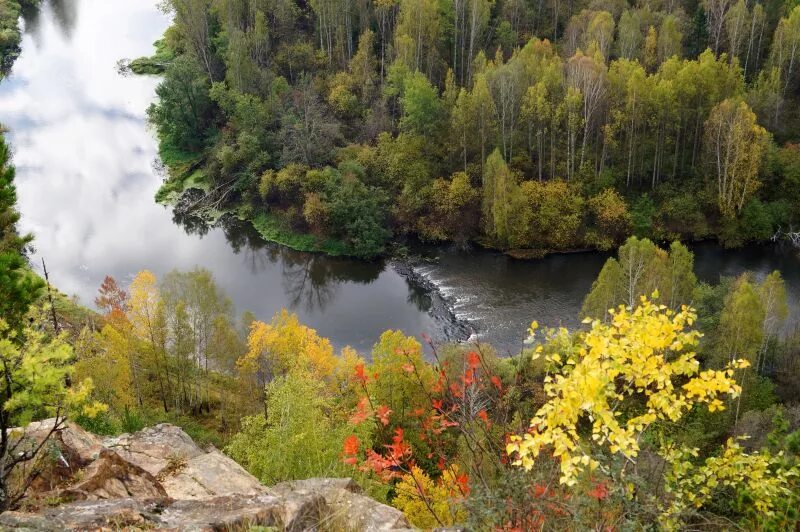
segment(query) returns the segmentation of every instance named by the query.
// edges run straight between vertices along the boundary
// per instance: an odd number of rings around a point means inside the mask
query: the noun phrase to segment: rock
[[[278,484],[270,488],[271,492],[282,497],[317,495],[321,496],[330,508],[330,525],[335,529],[357,530],[367,532],[389,530],[413,530],[402,512],[362,494],[360,486],[350,478],[312,478],[310,479],[286,482]]]
[[[60,505],[54,508],[49,508],[36,513],[9,511],[0,514],[0,529],[20,529],[40,531],[73,530],[86,530],[108,528],[120,529],[127,526],[141,528],[153,523],[157,516],[163,509],[164,501],[142,501],[129,498],[123,499],[96,501],[85,501]]]
[[[169,496],[175,499],[197,499],[237,494],[246,495],[259,495],[269,492],[260,482],[237,463],[214,448],[209,452],[195,457],[182,464],[177,465],[173,471],[163,470],[160,474],[160,479],[164,488]]]
[[[156,477],[165,469],[187,461],[205,453],[185,432],[178,427],[168,424],[160,424],[132,434],[125,434],[104,440],[103,445],[108,448],[114,450],[124,459],[144,469]]]
[[[72,478],[77,471],[94,461],[103,449],[102,441],[96,436],[86,431],[74,423],[67,422],[52,435],[43,448],[44,452],[53,457],[52,461],[48,464],[30,487],[28,493],[38,493],[50,491]],[[24,444],[30,448],[37,446],[49,436],[53,428],[55,418],[31,423],[25,430],[23,437],[30,441]]]
[[[0,516],[0,528],[46,531],[136,528],[134,529],[162,529],[204,531],[231,530],[245,530],[251,526],[274,526],[290,532],[313,529],[324,519],[327,509],[323,498],[318,496],[295,497],[284,499],[269,495],[220,497],[204,500],[174,501],[167,499],[143,500],[130,498],[98,501],[85,501],[67,504],[45,510],[37,514],[21,512],[6,512]]]
[[[110,499],[131,497],[141,499],[167,498],[167,493],[155,477],[142,468],[124,460],[114,451],[104,449],[93,463],[86,468],[81,480],[64,490],[63,494],[71,500],[85,500]]]
[[[283,483],[268,489],[234,461],[216,449],[203,450],[180,428],[165,423],[135,433],[102,440],[73,425],[68,425],[51,439],[58,452],[52,466],[41,479],[42,483],[29,493],[25,512],[10,511],[0,515],[0,529],[67,530],[163,529],[172,530],[245,530],[254,525],[272,526],[291,531],[326,529],[360,531],[411,530],[409,523],[400,511],[367,497],[353,480],[317,478]],[[44,440],[53,428],[53,421],[31,425],[24,435],[33,445]]]

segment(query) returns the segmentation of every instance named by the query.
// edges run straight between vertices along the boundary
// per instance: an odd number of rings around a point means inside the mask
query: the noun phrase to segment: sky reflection
[[[172,210],[155,204],[153,197],[161,179],[156,168],[156,143],[146,125],[145,110],[152,100],[157,78],[119,75],[117,60],[148,54],[169,22],[152,1],[104,0],[44,1],[39,14],[28,20],[22,43],[23,51],[12,72],[0,87],[0,120],[9,129],[16,167],[22,229],[36,234],[34,265],[44,256],[56,286],[90,304],[104,275],[110,274],[126,282],[145,267],[160,276],[173,269],[209,268],[240,310],[253,310],[260,319],[268,319],[282,307],[293,308],[304,322],[330,337],[337,346],[348,344],[367,350],[385,328],[401,328],[410,334],[435,333],[436,325],[426,313],[408,300],[409,288],[404,279],[383,265],[336,260],[294,252],[258,241],[246,228],[212,229],[203,235],[189,234],[173,221]]]

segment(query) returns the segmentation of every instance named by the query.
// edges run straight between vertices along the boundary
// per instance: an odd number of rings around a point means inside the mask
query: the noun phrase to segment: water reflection
[[[160,182],[156,144],[146,125],[145,114],[158,80],[150,77],[120,76],[115,66],[120,58],[146,55],[169,23],[165,15],[156,9],[156,0],[51,0],[42,3],[39,14],[26,17],[21,55],[9,77],[0,84],[0,122],[9,127],[17,173],[21,228],[36,233],[36,265],[44,257],[57,287],[89,304],[106,273],[125,283],[145,267],[160,276],[174,269],[187,270],[197,267],[209,269],[240,310],[249,309],[265,321],[282,308],[293,308],[301,320],[340,346],[347,344],[367,351],[385,328],[400,328],[409,334],[438,333],[437,322],[406,299],[408,289],[405,280],[383,264],[330,260],[316,255],[300,254],[260,241],[251,230],[229,221],[212,228],[194,218],[178,216],[153,201]]]
[[[366,352],[386,328],[400,329],[409,334],[442,338],[462,333],[448,318],[440,298],[409,282],[384,263],[364,263],[295,252],[261,241],[252,229],[230,217],[214,228],[155,204],[154,195],[160,184],[156,144],[145,123],[145,110],[153,99],[157,78],[118,75],[117,60],[147,54],[169,23],[152,0],[52,0],[42,3],[40,15],[26,14],[22,53],[11,75],[0,85],[0,122],[10,128],[10,141],[14,147],[22,230],[36,233],[35,266],[45,257],[54,282],[61,290],[90,304],[102,279],[108,273],[124,283],[145,267],[161,277],[172,269],[208,268],[239,310],[252,310],[259,319],[269,320],[281,308],[293,308],[301,320],[340,347],[347,344]],[[441,253],[438,262],[421,268],[419,273],[435,284],[458,317],[469,321],[504,353],[518,349],[531,319],[547,325],[575,325],[581,302],[606,257],[601,254],[557,256],[534,262],[515,261],[493,253]],[[779,267],[784,273],[795,306],[800,296],[800,272],[796,255],[776,256],[762,250],[730,252],[700,246],[697,257],[698,273],[704,278],[740,272],[744,267],[766,272]]]
[[[71,38],[76,26],[79,12],[78,7],[79,3],[74,0],[48,0],[48,4],[52,11],[53,19],[61,31],[64,38],[68,40]]]

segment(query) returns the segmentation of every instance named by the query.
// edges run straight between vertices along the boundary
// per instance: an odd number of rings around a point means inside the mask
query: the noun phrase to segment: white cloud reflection
[[[235,253],[222,231],[213,229],[203,237],[188,234],[172,221],[172,212],[153,201],[160,179],[153,170],[157,146],[145,124],[145,109],[152,100],[157,79],[146,77],[123,77],[116,72],[117,60],[148,54],[169,21],[150,1],[112,0],[43,1],[40,14],[26,27],[21,54],[10,76],[0,86],[0,121],[10,129],[10,140],[14,149],[22,229],[35,233],[36,265],[44,255],[55,284],[66,293],[78,295],[83,302],[90,303],[104,275],[109,274],[127,282],[139,269],[148,268],[160,275],[172,269],[209,268],[240,310],[251,309],[263,320],[293,302],[301,319],[341,345],[348,343],[367,349],[384,329],[401,328],[410,333],[436,332],[432,319],[408,301],[408,286],[399,275],[379,267],[328,260],[269,247]],[[371,283],[352,282],[360,278]]]

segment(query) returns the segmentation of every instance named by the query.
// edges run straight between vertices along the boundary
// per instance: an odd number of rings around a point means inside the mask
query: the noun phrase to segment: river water
[[[282,308],[288,308],[337,346],[350,345],[367,352],[383,330],[394,328],[416,336],[426,333],[436,339],[465,338],[473,333],[508,352],[517,350],[531,319],[549,325],[575,325],[580,304],[607,256],[599,253],[554,256],[524,263],[491,253],[464,254],[435,249],[431,260],[414,265],[410,276],[386,262],[361,262],[296,252],[262,241],[250,228],[234,222],[213,229],[173,215],[171,210],[153,202],[162,177],[153,133],[146,125],[145,110],[153,98],[157,78],[120,75],[117,61],[149,54],[169,22],[152,0],[44,0],[38,12],[25,14],[22,53],[9,77],[0,84],[0,121],[7,127],[14,150],[22,229],[36,234],[34,265],[45,259],[54,284],[89,306],[103,277],[108,274],[126,283],[142,268],[161,275],[173,269],[208,268],[239,310],[248,309],[265,321]],[[696,246],[698,275],[708,282],[749,269],[762,275],[776,268],[784,272],[794,306],[800,297],[800,261],[794,253],[765,248],[725,251],[711,245]]]

